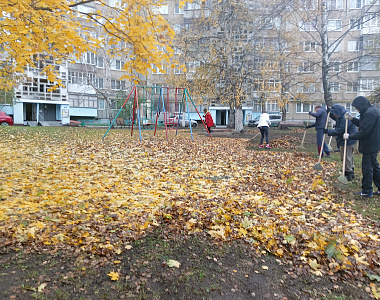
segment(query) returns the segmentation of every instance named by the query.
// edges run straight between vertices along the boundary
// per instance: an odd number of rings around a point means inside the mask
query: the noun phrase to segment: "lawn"
[[[2,158],[0,178],[0,267],[0,298],[21,299],[199,299],[283,299],[367,299],[380,296],[379,207],[377,199],[363,201],[352,197],[352,190],[360,189],[360,174],[347,186],[340,186],[336,181],[340,164],[337,154],[322,162],[323,170],[318,172],[313,167],[317,162],[316,153],[312,152],[316,132],[308,131],[304,151],[296,150],[302,131],[270,131],[274,149],[259,151],[254,140],[255,131],[239,135],[215,131],[211,140],[198,128],[191,142],[189,130],[180,130],[177,136],[171,130],[167,141],[163,129],[154,137],[152,131],[143,132],[143,142],[139,141],[138,132],[132,137],[129,130],[111,130],[103,141],[105,130],[85,128],[40,128],[10,127],[0,129],[0,154]],[[360,156],[357,155],[356,170],[360,169]]]

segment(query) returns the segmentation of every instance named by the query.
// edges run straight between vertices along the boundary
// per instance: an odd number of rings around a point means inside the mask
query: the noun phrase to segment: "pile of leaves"
[[[301,141],[301,139],[300,138],[288,135],[285,135],[285,136],[271,140],[270,139],[270,143],[273,148],[290,149],[295,149],[300,145]]]
[[[365,275],[379,278],[380,252],[379,224],[371,223],[342,203],[337,201],[328,183],[335,174],[334,163],[323,162],[323,172],[313,170],[316,160],[304,153],[247,151],[248,142],[237,139],[221,139],[195,135],[192,143],[188,132],[181,132],[175,137],[172,131],[168,143],[162,131],[155,137],[145,131],[142,143],[128,131],[111,131],[102,143],[103,131],[81,128],[69,128],[28,130],[24,128],[9,128],[0,130],[0,156],[6,158],[0,168],[0,244],[15,247],[58,247],[90,254],[110,255],[130,249],[130,242],[159,226],[168,237],[175,235],[184,237],[196,234],[209,235],[219,241],[241,239],[250,244],[259,252],[264,250],[287,259],[317,275],[328,274],[345,274],[352,277]],[[374,285],[372,293],[379,296],[380,289]],[[286,142],[278,140],[276,147]]]

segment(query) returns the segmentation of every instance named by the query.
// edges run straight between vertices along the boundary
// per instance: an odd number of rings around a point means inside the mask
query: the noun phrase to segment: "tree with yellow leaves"
[[[107,53],[111,56],[117,56],[126,58],[123,68],[125,72],[124,78],[130,80],[138,80],[138,74],[147,75],[152,64],[162,65],[169,64],[172,53],[171,42],[174,32],[163,17],[157,13],[163,4],[161,0],[104,0],[96,1],[92,0],[76,1],[42,0],[37,2],[30,0],[1,0],[0,25],[0,43],[2,48],[0,72],[0,88],[8,90],[12,88],[17,81],[22,81],[22,76],[27,66],[35,67],[46,58],[53,59],[55,64],[60,64],[70,57],[74,56],[78,58],[85,52],[94,51],[99,47],[104,46],[105,40],[112,49]],[[42,71],[50,82],[54,82],[58,85],[62,84],[51,64],[43,64]]]

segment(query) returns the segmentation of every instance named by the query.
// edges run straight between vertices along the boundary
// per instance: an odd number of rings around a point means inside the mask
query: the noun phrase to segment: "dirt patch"
[[[326,277],[315,276],[307,272],[303,273],[295,272],[292,265],[288,265],[263,251],[243,242],[218,243],[203,236],[181,237],[173,237],[170,241],[162,238],[160,232],[157,231],[131,244],[132,248],[112,257],[99,257],[85,258],[78,254],[56,249],[49,249],[28,253],[22,250],[2,252],[0,258],[1,273],[0,280],[0,299],[283,299],[371,299],[358,282],[354,285]],[[170,268],[167,263],[170,258],[180,263],[179,268]],[[108,275],[111,271],[119,273],[119,281],[112,281]]]

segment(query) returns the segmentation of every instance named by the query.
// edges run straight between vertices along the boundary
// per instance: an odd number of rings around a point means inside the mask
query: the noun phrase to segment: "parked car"
[[[269,118],[271,122],[270,128],[271,127],[278,127],[280,122],[282,121],[282,117],[281,114],[269,114]],[[249,120],[248,125],[250,127],[257,127],[260,117],[260,115],[251,120]]]
[[[168,124],[171,125],[176,125],[178,121],[178,116],[173,116],[168,119]],[[192,128],[197,127],[198,124],[197,121],[193,120],[190,120]],[[179,127],[182,127],[182,116],[180,116],[179,119]],[[188,119],[185,118],[185,127],[189,127],[189,123]]]
[[[6,112],[0,111],[0,125],[3,126],[13,126],[14,123],[12,117],[5,113]]]

